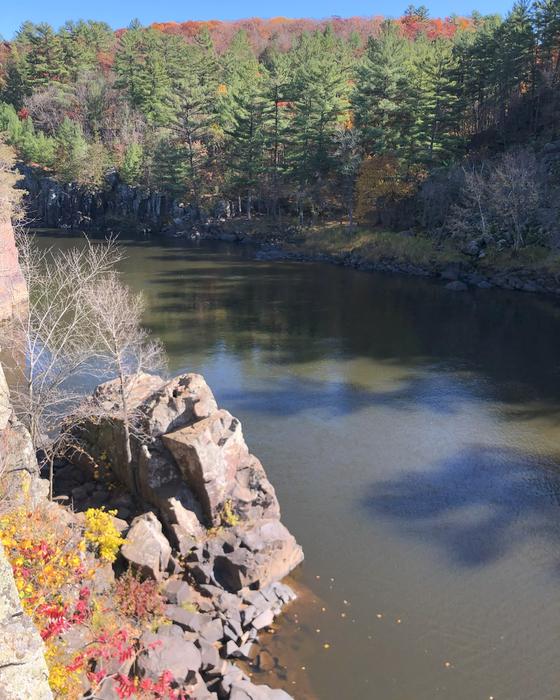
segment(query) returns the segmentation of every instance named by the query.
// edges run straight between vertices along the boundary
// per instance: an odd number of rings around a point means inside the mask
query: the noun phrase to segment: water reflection
[[[296,688],[311,688],[320,700],[431,700],[438,698],[461,700],[555,700],[560,690],[560,553],[559,452],[560,382],[557,359],[560,331],[559,304],[534,297],[482,289],[457,295],[430,281],[361,273],[330,266],[256,261],[254,250],[237,245],[131,241],[122,268],[128,283],[146,294],[146,324],[165,341],[173,370],[203,371],[221,403],[242,419],[248,443],[265,465],[278,493],[285,519],[306,550],[306,563],[297,576],[321,604],[301,606],[297,631],[292,627],[279,636],[297,647]],[[64,235],[56,244],[71,245],[76,240]]]

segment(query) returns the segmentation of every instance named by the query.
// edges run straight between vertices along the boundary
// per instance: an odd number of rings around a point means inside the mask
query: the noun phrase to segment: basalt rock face
[[[0,544],[0,699],[5,700],[48,700],[52,698],[48,683],[48,672],[43,654],[44,650],[42,641],[30,618],[23,613],[11,568]],[[4,506],[14,507],[20,504],[32,508],[46,498],[48,484],[40,479],[35,455],[29,434],[22,424],[15,418],[10,402],[8,388],[0,365],[0,502]]]
[[[48,487],[47,481],[40,478],[36,456],[29,433],[16,417],[11,406],[9,392],[2,368],[0,365],[0,499],[15,506],[22,504],[31,508],[46,499]]]
[[[92,413],[103,416],[86,421],[80,432],[80,438],[93,458],[108,458],[113,471],[135,496],[143,500],[157,512],[172,548],[186,560],[190,574],[200,585],[214,585],[235,593],[245,587],[262,588],[284,577],[303,560],[303,553],[294,538],[280,521],[280,508],[274,490],[259,460],[250,453],[244,439],[240,422],[227,411],[219,408],[211,390],[201,375],[183,374],[167,382],[156,376],[144,374],[137,379],[128,398],[130,413],[134,415],[134,433],[139,437],[133,440],[133,460],[129,463],[126,457],[123,423],[120,414],[117,382],[112,381],[98,387],[92,399]],[[140,571],[144,565],[157,578],[154,563],[163,552],[167,563],[161,563],[160,574],[169,562],[169,556],[158,532],[146,522],[135,525],[138,531],[134,544],[134,563]],[[146,544],[145,563],[139,550],[145,537]]]
[[[27,209],[38,225],[49,228],[66,228],[84,230],[94,229],[105,230],[113,226],[126,226],[127,222],[137,230],[142,227],[148,232],[153,231],[157,232],[167,229],[188,231],[198,219],[192,208],[160,193],[146,191],[136,187],[132,187],[120,181],[117,175],[113,173],[107,176],[104,186],[95,190],[71,183],[63,184],[53,178],[42,176],[29,167],[22,164],[17,167],[24,177],[22,186],[27,192],[25,203]]]
[[[17,250],[15,244],[13,227],[9,218],[0,216],[0,322],[10,319],[15,308],[27,301],[27,288],[19,266]]]

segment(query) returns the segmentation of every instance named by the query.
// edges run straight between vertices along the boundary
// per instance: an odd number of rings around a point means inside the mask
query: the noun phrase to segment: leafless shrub
[[[164,352],[160,342],[151,338],[149,334],[140,324],[144,305],[142,294],[135,294],[121,282],[117,274],[113,272],[100,279],[93,279],[87,294],[91,323],[95,334],[98,356],[109,375],[117,377],[118,391],[117,399],[108,412],[101,403],[97,405],[98,413],[105,413],[112,418],[116,416],[121,419],[124,427],[126,456],[129,464],[132,460],[132,438],[142,439],[140,432],[140,422],[131,407],[129,399],[141,374],[147,370],[157,371],[164,366]]]
[[[527,150],[519,150],[506,153],[493,163],[485,162],[463,167],[463,182],[459,196],[459,201],[452,207],[445,226],[455,238],[461,239],[481,237],[486,240],[493,240],[510,246],[516,251],[525,245],[527,236],[530,231],[537,228],[537,213],[543,198],[539,182],[536,159],[533,153]]]
[[[110,271],[121,256],[113,240],[101,245],[94,245],[88,240],[84,246],[61,251],[39,250],[31,236],[21,235],[18,241],[21,268],[27,283],[30,297],[28,307],[17,313],[7,334],[14,365],[14,377],[11,397],[15,412],[30,433],[35,449],[42,449],[49,462],[52,481],[52,462],[70,433],[66,421],[67,414],[83,400],[85,387],[79,376],[96,372],[95,327],[91,321],[91,310],[87,302],[87,294],[94,282]]]
[[[25,98],[24,103],[24,108],[27,109],[34,125],[50,136],[54,136],[68,113],[71,109],[73,104],[72,96],[70,92],[58,83],[52,83],[43,89],[36,91],[31,95]]]
[[[488,166],[484,163],[463,166],[462,171],[463,181],[459,196],[459,202],[451,207],[450,214],[447,219],[447,226],[454,236],[460,239],[487,234],[489,229],[490,219],[488,181]]]
[[[535,218],[536,210],[539,205],[539,190],[537,182],[537,166],[534,154],[526,150],[506,153],[493,168],[488,185],[489,205],[495,221],[514,249],[517,250],[525,244],[525,236],[531,224]]]

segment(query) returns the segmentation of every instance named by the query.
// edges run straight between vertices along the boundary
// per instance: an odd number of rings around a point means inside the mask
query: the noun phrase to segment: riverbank
[[[436,242],[431,238],[411,231],[398,233],[358,227],[352,230],[338,224],[328,224],[308,228],[302,231],[290,230],[285,234],[261,221],[230,220],[209,226],[201,235],[205,238],[257,244],[260,248],[259,259],[284,259],[309,262],[325,262],[361,270],[435,278],[454,291],[465,291],[469,288],[494,288],[560,296],[560,253],[543,247],[528,246],[515,254],[511,249],[499,251],[494,248],[484,248],[472,242],[468,250],[460,250],[450,242]]]
[[[450,240],[439,240],[416,231],[392,232],[359,225],[351,229],[336,220],[302,228],[293,219],[279,223],[262,215],[256,215],[250,220],[240,217],[226,218],[227,207],[216,205],[210,217],[202,221],[191,208],[172,198],[125,185],[115,177],[107,177],[106,188],[94,192],[71,184],[64,185],[49,177],[40,177],[32,168],[21,164],[20,169],[24,176],[22,185],[27,191],[26,206],[38,227],[117,233],[126,232],[145,235],[183,238],[194,237],[257,244],[261,249],[259,254],[262,258],[326,262],[362,270],[437,278],[457,292],[472,288],[496,288],[560,296],[560,252],[541,246],[526,246],[515,255],[511,249],[502,249],[472,240],[462,247]]]
[[[246,698],[250,700],[290,700],[290,694],[261,682],[271,680],[286,686],[287,677],[274,673],[279,663],[258,636],[271,627],[284,608],[298,596],[282,579],[301,563],[304,552],[280,520],[279,502],[259,460],[249,452],[238,420],[219,406],[201,375],[183,374],[167,382],[156,375],[138,375],[131,400],[140,417],[145,443],[134,445],[132,462],[123,459],[123,422],[114,410],[101,419],[93,413],[99,403],[115,405],[114,381],[101,385],[90,400],[91,416],[75,426],[80,448],[56,461],[54,477],[55,503],[46,500],[47,481],[40,478],[30,436],[12,413],[8,389],[0,369],[0,457],[4,458],[0,516],[0,569],[8,573],[10,615],[0,614],[0,624],[7,639],[6,659],[23,658],[33,679],[45,686],[32,697],[48,700],[52,697],[45,681],[48,674],[51,691],[59,698],[98,697],[115,700],[141,687],[147,697],[187,697],[200,700]],[[30,697],[27,685],[15,688],[11,678],[0,672],[0,696],[12,700]],[[27,631],[18,651],[17,636],[22,637],[22,625],[10,619],[27,613]],[[253,672],[259,676],[260,684],[252,683]],[[7,683],[10,693],[1,694]]]

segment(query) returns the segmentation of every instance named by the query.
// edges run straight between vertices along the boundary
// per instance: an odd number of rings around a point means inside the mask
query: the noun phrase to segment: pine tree
[[[51,26],[45,23],[41,23],[32,27],[27,27],[24,35],[28,43],[28,50],[25,58],[26,66],[26,76],[27,82],[31,89],[43,88],[54,82],[64,82],[69,75],[62,42],[59,36],[55,34]]]
[[[455,106],[458,99],[455,70],[456,66],[452,41],[440,37],[430,41],[425,38],[421,38],[414,43],[413,75],[415,128],[413,149],[416,154],[413,159],[431,165],[437,164],[450,159],[454,154],[459,142],[454,121],[456,115]]]
[[[264,96],[263,119],[265,157],[264,170],[270,201],[270,211],[275,218],[280,215],[280,200],[282,185],[287,168],[286,150],[288,145],[290,122],[290,115],[292,107],[289,97],[290,93],[290,56],[274,50],[269,52],[263,61],[267,69],[264,82]]]
[[[378,36],[370,37],[363,63],[357,70],[357,84],[353,94],[353,103],[356,125],[360,133],[363,146],[367,154],[381,154],[390,152],[407,156],[411,151],[414,120],[413,91],[411,68],[411,58],[407,41],[400,35],[396,25],[385,21]]]
[[[263,171],[264,137],[263,121],[264,105],[265,67],[259,64],[251,49],[245,32],[238,32],[225,58],[224,83],[219,86],[218,97],[218,111],[222,127],[227,139],[228,164],[230,185],[233,193],[245,198],[247,218],[251,218],[254,198],[260,184],[260,179]]]
[[[168,99],[171,116],[169,125],[177,140],[181,144],[186,157],[188,188],[193,197],[195,208],[199,211],[205,187],[206,173],[206,166],[210,157],[211,145],[214,133],[213,126],[216,120],[215,105],[218,77],[217,72],[208,69],[214,55],[213,46],[203,43],[198,43],[183,50],[182,72],[177,71]]]
[[[304,205],[307,200],[314,218],[325,209],[327,191],[335,162],[334,155],[336,148],[334,136],[337,127],[347,114],[349,106],[349,55],[342,43],[335,36],[329,27],[325,31],[301,36],[293,54],[294,65],[291,90],[293,109],[293,118],[290,130],[290,143],[289,160],[291,173],[297,184],[297,201],[299,218],[303,219]]]
[[[132,104],[142,112],[150,124],[165,124],[170,115],[169,106],[167,99],[171,86],[171,79],[168,71],[163,49],[164,44],[160,33],[152,29],[133,27],[122,35],[115,59],[115,70],[118,77],[117,86],[127,90]]]

